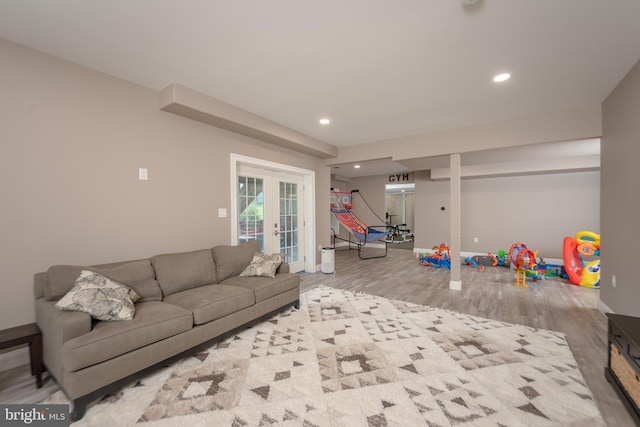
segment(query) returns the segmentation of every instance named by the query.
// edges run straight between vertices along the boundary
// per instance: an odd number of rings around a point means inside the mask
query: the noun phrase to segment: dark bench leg
[[[74,421],[78,421],[84,417],[86,410],[86,406],[88,402],[82,397],[73,401],[73,410],[71,413],[71,419]]]
[[[38,334],[33,337],[29,344],[30,351],[31,373],[36,376],[37,388],[41,388],[43,385],[42,379],[43,365],[42,335]]]

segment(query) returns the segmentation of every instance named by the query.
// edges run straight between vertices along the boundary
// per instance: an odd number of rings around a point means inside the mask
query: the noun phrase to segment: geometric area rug
[[[431,427],[458,426],[600,426],[604,423],[563,334],[357,293],[320,286],[301,295],[300,310],[289,309],[264,322],[151,374],[90,406],[83,419],[74,426],[270,426],[426,426]],[[58,391],[44,403],[68,403],[63,393]]]

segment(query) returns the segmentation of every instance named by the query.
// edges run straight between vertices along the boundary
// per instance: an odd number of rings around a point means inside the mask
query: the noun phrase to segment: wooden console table
[[[35,323],[32,323],[0,331],[0,349],[10,348],[23,344],[29,344],[30,352],[31,373],[36,376],[36,383],[38,388],[41,388],[43,384],[42,382],[43,360],[42,337],[41,332]]]
[[[605,376],[617,392],[634,417],[636,423],[640,426],[640,318],[608,313],[608,341],[609,345],[608,364],[605,370]]]

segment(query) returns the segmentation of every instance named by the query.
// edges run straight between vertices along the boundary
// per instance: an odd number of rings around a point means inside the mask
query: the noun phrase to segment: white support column
[[[460,185],[461,167],[460,154],[450,154],[450,241],[451,265],[450,290],[462,290],[461,273],[461,232]]]

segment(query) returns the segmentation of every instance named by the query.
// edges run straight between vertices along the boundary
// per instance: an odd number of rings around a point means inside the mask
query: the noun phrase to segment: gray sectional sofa
[[[275,277],[240,277],[240,273],[250,264],[255,252],[259,252],[258,242],[252,241],[236,246],[222,246],[190,252],[158,255],[148,259],[121,262],[89,267],[61,265],[50,267],[47,272],[36,274],[34,278],[36,321],[43,334],[44,364],[73,403],[72,420],[83,418],[87,404],[149,372],[225,337],[290,305],[298,307],[300,278],[297,274],[289,273],[289,265],[282,262]],[[135,303],[135,315],[132,320],[118,321],[96,321],[87,313],[75,311],[63,311],[55,306],[56,302],[71,289],[81,270],[89,269],[128,286],[142,297]]]

